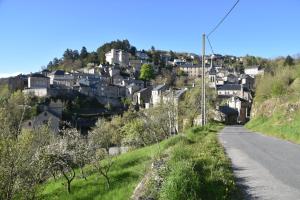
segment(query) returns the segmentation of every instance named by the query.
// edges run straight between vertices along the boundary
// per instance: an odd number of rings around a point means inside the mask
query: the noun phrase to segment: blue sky
[[[61,57],[66,48],[79,49],[85,45],[89,51],[94,50],[104,43],[118,39],[127,39],[139,49],[148,49],[153,45],[158,49],[193,52],[198,54],[201,50],[201,36],[203,32],[209,32],[213,27],[224,15],[230,7],[234,4],[235,0],[115,0],[25,0],[0,0],[0,76],[21,72],[25,73],[37,71],[55,57]],[[238,6],[215,33],[210,37],[216,53],[239,55],[251,54],[270,58],[282,55],[295,54],[299,53],[300,35],[299,21],[300,17],[300,0],[240,0]]]

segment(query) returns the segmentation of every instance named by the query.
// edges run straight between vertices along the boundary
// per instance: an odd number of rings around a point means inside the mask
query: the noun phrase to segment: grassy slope
[[[185,199],[232,199],[233,195],[237,192],[231,168],[231,163],[224,153],[223,149],[218,142],[216,135],[216,132],[222,127],[218,126],[209,126],[203,129],[199,128],[195,128],[188,131],[186,140],[182,140],[172,147],[171,152],[171,158],[168,163],[169,170],[167,174],[161,191],[159,195],[160,199],[166,199],[170,200]]]
[[[214,126],[208,127],[204,130],[198,128],[189,130],[187,134],[174,137],[160,143],[160,151],[162,152],[169,148],[171,153],[171,158],[168,163],[168,171],[165,176],[165,181],[159,195],[160,199],[199,199],[200,197],[204,199],[229,199],[235,188],[233,177],[230,167],[230,161],[226,157],[222,149],[217,142],[216,133],[222,126]],[[105,184],[104,179],[91,172],[90,167],[86,167],[86,171],[91,174],[86,182],[84,179],[76,178],[72,185],[72,194],[68,195],[62,180],[55,181],[51,180],[43,186],[42,195],[46,199],[118,199],[129,199],[134,189],[149,167],[151,162],[158,152],[157,144],[140,149],[118,156],[112,169],[110,175],[113,181],[112,187],[109,191],[105,189]]]
[[[264,76],[257,79],[256,92],[256,96],[254,100],[254,111],[255,116],[246,125],[247,128],[251,130],[256,131],[300,144],[300,100],[299,102],[300,94],[300,63],[291,67],[283,66],[279,62],[279,65],[273,69],[273,73],[266,73]]]
[[[246,128],[250,129],[251,130],[260,132],[265,134],[294,142],[300,144],[300,113],[298,112],[287,114],[285,114],[285,110],[280,109],[273,113],[274,114],[270,117],[265,117],[261,115],[256,117],[246,124]]]
[[[105,187],[105,182],[103,177],[99,177],[99,175],[92,172],[90,166],[86,167],[85,170],[90,176],[87,177],[87,182],[83,179],[77,178],[72,182],[72,193],[68,194],[64,185],[63,184],[65,180],[61,179],[57,181],[50,180],[44,187],[42,192],[42,196],[46,199],[68,199],[72,200],[81,199],[101,199],[105,200],[118,199],[130,199],[131,194],[151,162],[152,158],[157,152],[157,147],[158,146],[154,145],[149,147],[144,148],[127,153],[117,157],[113,166],[110,174],[112,181],[111,190],[108,191]],[[76,174],[79,175],[79,172]]]

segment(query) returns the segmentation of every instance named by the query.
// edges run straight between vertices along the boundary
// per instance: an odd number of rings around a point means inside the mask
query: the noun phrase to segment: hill
[[[288,64],[290,61],[279,59],[274,64],[271,71],[258,79],[256,85],[256,95],[255,97],[251,115],[251,121],[245,126],[248,128],[255,131],[259,131],[269,135],[271,135],[298,143],[300,143],[300,77],[300,64],[299,60],[294,63],[294,61]]]

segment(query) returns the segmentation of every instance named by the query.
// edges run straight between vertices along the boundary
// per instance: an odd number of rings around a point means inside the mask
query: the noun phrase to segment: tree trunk
[[[82,176],[86,181],[87,179],[84,173],[83,168],[84,167],[80,167]]]
[[[107,185],[107,188],[110,189],[110,183],[111,185],[109,177],[106,175],[102,175],[105,177]]]
[[[68,185],[67,184],[68,188],[66,189],[68,189],[68,193],[72,192],[71,191],[71,181],[69,180],[67,181]]]

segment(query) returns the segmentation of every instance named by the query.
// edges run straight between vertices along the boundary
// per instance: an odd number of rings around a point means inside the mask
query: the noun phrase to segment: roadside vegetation
[[[40,188],[42,197],[47,199],[130,199],[135,188],[141,179],[146,175],[154,161],[166,156],[170,157],[164,167],[162,173],[163,182],[160,187],[157,187],[150,181],[143,194],[156,199],[231,199],[236,192],[236,187],[231,169],[231,165],[229,160],[224,153],[217,140],[216,133],[223,127],[219,125],[209,125],[203,128],[198,127],[190,129],[184,134],[178,135],[170,138],[157,144],[131,151],[122,155],[115,157],[109,175],[111,179],[111,187],[107,188],[105,178],[96,174],[92,169],[93,167],[89,165],[84,169],[88,175],[87,180],[76,178],[72,184],[73,190],[69,195],[64,188],[64,179],[61,178],[57,180],[51,179]]]
[[[256,80],[256,92],[252,112],[252,120],[245,126],[252,130],[261,132],[270,135],[295,142],[300,144],[300,125],[299,121],[300,117],[300,60],[298,59],[295,60],[289,56],[285,59],[281,58],[271,62],[272,67],[264,76],[260,77]]]

